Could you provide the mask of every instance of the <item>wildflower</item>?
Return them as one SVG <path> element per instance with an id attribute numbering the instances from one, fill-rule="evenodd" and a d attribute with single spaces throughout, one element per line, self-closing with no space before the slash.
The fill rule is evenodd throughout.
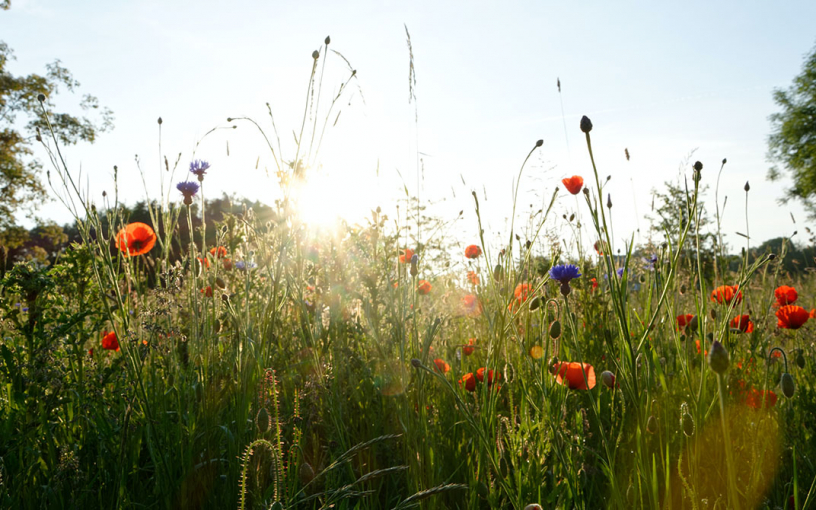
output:
<path id="1" fill-rule="evenodd" d="M 531 285 L 527 283 L 521 283 L 516 286 L 514 291 L 514 295 L 516 299 L 519 303 L 525 302 L 527 300 L 532 289 Z"/>
<path id="2" fill-rule="evenodd" d="M 491 369 L 492 370 L 487 370 L 487 382 L 488 386 L 492 386 L 495 374 L 495 381 L 497 382 L 501 381 L 502 375 L 499 371 L 495 371 Z M 480 382 L 484 382 L 486 369 L 487 368 L 483 367 L 478 369 L 476 373 L 476 377 Z"/>
<path id="3" fill-rule="evenodd" d="M 117 337 L 115 332 L 102 331 L 102 345 L 103 349 L 110 350 L 119 351 L 120 349 Z"/>
<path id="4" fill-rule="evenodd" d="M 438 371 L 444 374 L 448 373 L 450 370 L 450 365 L 440 358 L 436 358 L 434 362 Z"/>
<path id="5" fill-rule="evenodd" d="M 149 225 L 139 222 L 134 222 L 129 224 L 119 231 L 117 235 L 117 245 L 121 252 L 128 256 L 140 255 L 148 253 L 153 247 L 157 239 L 155 232 Z"/>
<path id="6" fill-rule="evenodd" d="M 615 376 L 612 372 L 608 371 L 604 371 L 601 375 L 602 383 L 608 388 L 612 389 L 615 385 L 615 380 L 616 380 Z"/>
<path id="7" fill-rule="evenodd" d="M 207 287 L 200 289 L 200 293 L 204 294 L 205 296 L 209 298 L 213 297 L 213 292 L 211 286 L 207 286 Z"/>
<path id="8" fill-rule="evenodd" d="M 399 258 L 399 262 L 403 264 L 406 264 L 411 263 L 411 260 L 414 254 L 414 251 L 406 248 L 406 249 L 402 250 L 400 255 Z"/>
<path id="9" fill-rule="evenodd" d="M 571 177 L 562 179 L 562 182 L 566 188 L 571 194 L 576 195 L 581 191 L 584 182 L 582 177 L 576 175 Z"/>
<path id="10" fill-rule="evenodd" d="M 558 265 L 552 267 L 549 272 L 550 277 L 554 280 L 560 282 L 562 295 L 567 296 L 570 292 L 570 281 L 581 276 L 580 270 L 577 266 L 570 264 Z"/>
<path id="11" fill-rule="evenodd" d="M 427 295 L 431 290 L 432 286 L 428 281 L 424 280 L 420 280 L 418 283 L 417 288 L 417 292 L 421 295 Z"/>
<path id="12" fill-rule="evenodd" d="M 730 322 L 730 327 L 737 330 L 742 333 L 752 333 L 754 330 L 754 325 L 752 321 L 750 321 L 750 316 L 746 314 L 733 318 Z"/>
<path id="13" fill-rule="evenodd" d="M 604 243 L 601 241 L 596 241 L 593 245 L 594 250 L 595 250 L 597 255 L 602 256 L 604 255 L 603 250 Z"/>
<path id="14" fill-rule="evenodd" d="M 740 304 L 742 300 L 742 293 L 739 289 L 738 285 L 730 286 L 724 285 L 713 290 L 711 294 L 711 300 L 721 304 L 731 305 L 732 299 L 736 304 Z"/>
<path id="15" fill-rule="evenodd" d="M 769 390 L 764 391 L 751 388 L 744 392 L 744 403 L 751 408 L 758 409 L 774 407 L 778 399 L 777 395 L 773 391 Z M 738 382 L 742 383 L 745 381 L 740 381 Z"/>
<path id="16" fill-rule="evenodd" d="M 816 308 L 814 308 L 810 310 L 809 315 L 810 318 L 816 318 Z"/>
<path id="17" fill-rule="evenodd" d="M 473 318 L 477 317 L 481 314 L 482 310 L 481 304 L 476 296 L 472 295 L 464 295 L 461 300 L 461 307 L 463 315 L 466 315 Z"/>
<path id="18" fill-rule="evenodd" d="M 476 245 L 468 245 L 465 250 L 465 257 L 469 259 L 475 259 L 481 256 L 482 252 L 481 248 Z"/>
<path id="19" fill-rule="evenodd" d="M 195 160 L 190 163 L 190 172 L 197 176 L 199 182 L 203 181 L 206 170 L 210 168 L 210 164 L 208 162 L 201 160 Z"/>
<path id="20" fill-rule="evenodd" d="M 212 247 L 209 251 L 209 252 L 213 257 L 217 258 L 221 258 L 226 256 L 227 255 L 227 251 L 226 247 L 222 246 L 218 246 L 213 248 Z"/>
<path id="21" fill-rule="evenodd" d="M 540 359 L 543 357 L 544 351 L 542 347 L 538 345 L 535 345 L 531 347 L 529 351 L 529 355 L 534 359 Z"/>
<path id="22" fill-rule="evenodd" d="M 684 314 L 676 317 L 677 325 L 679 331 L 684 331 L 686 327 L 690 326 L 691 322 L 695 315 L 689 314 Z"/>
<path id="23" fill-rule="evenodd" d="M 798 329 L 807 322 L 811 315 L 805 309 L 800 306 L 792 305 L 786 305 L 779 308 L 776 313 L 776 317 L 778 318 L 778 327 L 786 329 Z"/>
<path id="24" fill-rule="evenodd" d="M 650 257 L 646 258 L 643 259 L 646 265 L 645 268 L 650 271 L 654 270 L 656 264 L 658 259 L 656 254 L 654 254 Z"/>
<path id="25" fill-rule="evenodd" d="M 730 363 L 728 353 L 721 343 L 716 340 L 712 342 L 710 351 L 707 356 L 707 360 L 709 365 L 713 371 L 719 374 L 723 374 L 727 370 Z"/>
<path id="26" fill-rule="evenodd" d="M 199 185 L 197 183 L 190 181 L 185 181 L 177 184 L 177 188 L 179 192 L 181 192 L 184 198 L 183 203 L 188 206 L 192 204 L 192 197 L 197 193 L 199 189 Z"/>
<path id="27" fill-rule="evenodd" d="M 461 379 L 459 380 L 459 384 L 463 386 L 466 390 L 471 392 L 475 391 L 476 384 L 476 380 L 473 373 L 468 373 L 463 375 Z"/>
<path id="28" fill-rule="evenodd" d="M 624 273 L 624 268 L 620 268 L 616 270 L 616 275 L 617 273 L 618 278 L 622 278 Z"/>
<path id="29" fill-rule="evenodd" d="M 253 262 L 248 263 L 244 261 L 236 261 L 234 264 L 235 268 L 239 270 L 249 270 L 253 269 L 257 267 L 257 264 Z"/>
<path id="30" fill-rule="evenodd" d="M 468 271 L 467 276 L 468 281 L 473 285 L 477 287 L 480 283 L 480 279 L 478 275 L 478 274 L 473 271 Z"/>
<path id="31" fill-rule="evenodd" d="M 476 339 L 474 338 L 470 338 L 467 345 L 462 347 L 462 351 L 464 355 L 469 356 L 474 352 L 475 347 L 472 347 L 476 344 Z"/>
<path id="32" fill-rule="evenodd" d="M 201 266 L 202 267 L 208 269 L 210 268 L 210 263 L 208 259 L 207 258 L 197 257 L 197 260 Z"/>
<path id="33" fill-rule="evenodd" d="M 592 290 L 596 289 L 598 286 L 598 284 L 596 278 L 592 277 L 590 280 L 592 284 Z"/>
<path id="34" fill-rule="evenodd" d="M 567 386 L 571 389 L 585 390 L 594 388 L 596 384 L 596 378 L 593 366 L 587 363 L 571 362 L 562 362 L 557 365 L 556 382 L 562 385 Z"/>
<path id="35" fill-rule="evenodd" d="M 798 294 L 795 288 L 785 285 L 775 288 L 774 294 L 777 302 L 776 305 L 779 306 L 783 306 L 792 304 L 798 299 Z"/>
<path id="36" fill-rule="evenodd" d="M 697 339 L 696 341 L 695 339 L 696 350 L 698 355 L 701 354 L 701 344 L 699 339 Z M 702 352 L 704 356 L 707 356 L 708 352 L 708 350 L 704 350 L 706 351 Z"/>

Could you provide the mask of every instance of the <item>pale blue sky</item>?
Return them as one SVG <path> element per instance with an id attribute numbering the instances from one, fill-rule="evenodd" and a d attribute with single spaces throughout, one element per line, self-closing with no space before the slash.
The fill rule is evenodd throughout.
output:
<path id="1" fill-rule="evenodd" d="M 317 201 L 356 219 L 379 204 L 388 212 L 399 189 L 398 168 L 412 193 L 416 191 L 416 148 L 426 155 L 422 197 L 446 200 L 438 213 L 452 217 L 465 210 L 459 230 L 469 236 L 478 233 L 469 190 L 478 189 L 491 234 L 503 229 L 511 210 L 511 186 L 521 161 L 537 139 L 546 141 L 524 174 L 522 208 L 549 196 L 562 177 L 579 174 L 589 178 L 591 170 L 578 119 L 585 113 L 594 122 L 593 141 L 600 173 L 614 176 L 609 184 L 614 204 L 615 235 L 618 241 L 640 226 L 645 234 L 652 189 L 679 177 L 679 164 L 692 149 L 705 165 L 704 181 L 712 186 L 707 200 L 713 212 L 713 189 L 720 160 L 728 158 L 719 193 L 729 197 L 722 228 L 733 246 L 744 242 L 732 233 L 745 231 L 743 185 L 751 180 L 749 220 L 754 243 L 800 229 L 806 217 L 800 205 L 777 206 L 783 185 L 766 182 L 766 142 L 774 87 L 787 87 L 816 41 L 816 2 L 493 2 L 143 1 L 139 2 L 15 0 L 10 11 L 0 13 L 0 37 L 14 49 L 18 60 L 9 66 L 13 73 L 42 72 L 45 64 L 59 57 L 88 91 L 116 113 L 116 128 L 93 145 L 68 148 L 69 165 L 89 175 L 92 197 L 111 190 L 112 165 L 120 167 L 120 193 L 129 204 L 145 196 L 133 159 L 139 153 L 153 188 L 158 170 L 156 117 L 164 117 L 164 149 L 171 161 L 180 151 L 186 164 L 197 139 L 230 116 L 249 115 L 268 127 L 264 103 L 271 102 L 287 157 L 302 114 L 312 51 L 319 48 L 326 34 L 355 67 L 365 104 L 357 91 L 345 98 L 337 127 L 328 130 L 322 158 L 324 187 Z M 246 124 L 237 130 L 215 134 L 201 144 L 197 154 L 214 164 L 205 184 L 208 194 L 221 190 L 271 202 L 277 186 L 255 164 L 273 166 L 262 141 Z M 414 125 L 413 106 L 408 104 L 408 59 L 403 22 L 411 32 L 416 62 L 419 123 Z M 322 106 L 346 74 L 341 61 L 330 54 Z M 42 215 L 65 222 L 68 215 L 59 203 L 44 206 Z M 564 192 L 555 207 L 559 217 L 578 205 Z M 555 79 L 561 77 L 568 144 Z"/>

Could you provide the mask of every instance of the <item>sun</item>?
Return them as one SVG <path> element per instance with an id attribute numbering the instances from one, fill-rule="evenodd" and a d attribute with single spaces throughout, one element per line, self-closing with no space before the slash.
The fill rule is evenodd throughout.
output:
<path id="1" fill-rule="evenodd" d="M 371 186 L 358 179 L 343 178 L 336 173 L 320 171 L 312 173 L 293 190 L 293 197 L 296 203 L 299 216 L 302 221 L 312 227 L 319 229 L 333 228 L 341 220 L 351 224 L 361 221 L 375 205 L 372 205 L 377 194 L 371 194 Z"/>

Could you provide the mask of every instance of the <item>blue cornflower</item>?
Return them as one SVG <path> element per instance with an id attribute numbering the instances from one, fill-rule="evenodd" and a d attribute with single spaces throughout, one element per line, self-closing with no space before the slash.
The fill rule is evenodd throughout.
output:
<path id="1" fill-rule="evenodd" d="M 199 189 L 199 185 L 197 183 L 190 181 L 185 181 L 177 184 L 177 189 L 181 192 L 184 197 L 184 202 L 187 206 L 192 204 L 192 197 L 197 193 Z"/>
<path id="2" fill-rule="evenodd" d="M 203 181 L 206 170 L 210 168 L 210 164 L 208 162 L 201 160 L 195 160 L 190 163 L 190 172 L 194 174 L 198 177 L 199 182 Z"/>
<path id="3" fill-rule="evenodd" d="M 656 254 L 654 254 L 650 257 L 646 258 L 643 259 L 646 264 L 646 269 L 649 270 L 654 270 L 655 266 L 656 263 L 658 259 Z"/>
<path id="4" fill-rule="evenodd" d="M 619 278 L 622 278 L 624 272 L 624 268 L 619 268 L 616 272 Z"/>
<path id="5" fill-rule="evenodd" d="M 253 269 L 257 267 L 257 264 L 253 262 L 237 261 L 235 264 L 236 269 L 241 270 Z"/>
<path id="6" fill-rule="evenodd" d="M 565 265 L 557 265 L 552 267 L 549 272 L 550 278 L 559 282 L 563 285 L 568 285 L 572 279 L 580 277 L 581 275 L 579 268 L 572 264 L 567 264 Z"/>

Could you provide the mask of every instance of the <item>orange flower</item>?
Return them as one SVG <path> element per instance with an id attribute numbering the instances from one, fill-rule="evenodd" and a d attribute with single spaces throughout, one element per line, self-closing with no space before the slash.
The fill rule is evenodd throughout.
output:
<path id="1" fill-rule="evenodd" d="M 698 338 L 695 342 L 697 353 L 698 355 L 701 354 L 701 346 L 700 341 Z M 707 351 L 706 349 L 703 353 L 703 354 L 707 356 Z"/>
<path id="2" fill-rule="evenodd" d="M 816 308 L 812 309 L 811 309 L 809 313 L 810 318 L 816 318 Z"/>
<path id="3" fill-rule="evenodd" d="M 676 317 L 678 329 L 682 331 L 689 325 L 694 316 L 691 314 L 683 314 L 685 315 L 680 315 Z"/>
<path id="4" fill-rule="evenodd" d="M 417 292 L 421 295 L 425 295 L 429 293 L 430 292 L 432 287 L 430 283 L 428 281 L 424 280 L 419 280 L 417 288 Z"/>
<path id="5" fill-rule="evenodd" d="M 213 292 L 211 286 L 207 286 L 199 291 L 207 297 L 213 297 Z"/>
<path id="6" fill-rule="evenodd" d="M 468 245 L 465 250 L 465 254 L 466 258 L 470 259 L 474 259 L 479 257 L 483 253 L 480 247 L 476 245 Z"/>
<path id="7" fill-rule="evenodd" d="M 792 304 L 798 299 L 798 294 L 795 288 L 785 285 L 775 288 L 774 294 L 777 301 L 776 306 L 783 306 Z"/>
<path id="8" fill-rule="evenodd" d="M 746 405 L 752 408 L 757 409 L 774 407 L 778 399 L 777 395 L 771 390 L 764 391 L 749 387 L 747 383 L 743 380 L 739 380 L 737 383 L 739 387 L 738 391 Z"/>
<path id="9" fill-rule="evenodd" d="M 402 252 L 399 257 L 399 262 L 403 264 L 407 264 L 411 262 L 411 258 L 413 257 L 414 253 L 414 251 L 406 248 L 407 249 L 402 250 Z"/>
<path id="10" fill-rule="evenodd" d="M 576 389 L 585 390 L 594 388 L 596 384 L 596 378 L 593 366 L 587 363 L 571 362 L 560 362 L 557 366 L 556 383 L 567 386 L 571 389 Z M 586 380 L 584 378 L 585 374 Z"/>
<path id="11" fill-rule="evenodd" d="M 462 349 L 463 354 L 467 356 L 471 355 L 474 351 L 475 347 L 472 347 L 476 344 L 476 339 L 474 338 L 470 338 L 466 347 L 465 345 Z"/>
<path id="12" fill-rule="evenodd" d="M 721 304 L 730 305 L 732 300 L 735 300 L 736 304 L 740 304 L 742 300 L 742 293 L 737 285 L 731 286 L 726 285 L 718 287 L 711 292 L 711 300 Z"/>
<path id="13" fill-rule="evenodd" d="M 461 302 L 462 314 L 474 318 L 479 316 L 482 312 L 482 308 L 481 304 L 476 296 L 472 295 L 466 295 L 462 297 Z"/>
<path id="14" fill-rule="evenodd" d="M 601 241 L 596 241 L 593 246 L 594 250 L 595 250 L 597 255 L 602 256 L 604 255 L 603 250 L 604 243 Z"/>
<path id="15" fill-rule="evenodd" d="M 467 276 L 468 281 L 473 285 L 477 287 L 480 283 L 480 279 L 478 275 L 478 274 L 473 271 L 468 271 Z"/>
<path id="16" fill-rule="evenodd" d="M 440 358 L 438 358 L 434 360 L 437 370 L 444 374 L 448 373 L 450 370 L 450 365 Z"/>
<path id="17" fill-rule="evenodd" d="M 590 280 L 592 284 L 592 287 L 591 287 L 593 291 L 598 287 L 598 284 L 596 278 L 591 278 Z"/>
<path id="18" fill-rule="evenodd" d="M 571 194 L 576 195 L 581 192 L 582 187 L 584 182 L 582 177 L 576 175 L 571 177 L 562 179 L 562 182 L 567 189 Z"/>
<path id="19" fill-rule="evenodd" d="M 212 255 L 216 258 L 221 258 L 226 256 L 227 254 L 227 249 L 223 246 L 218 246 L 210 249 L 209 252 Z"/>
<path id="20" fill-rule="evenodd" d="M 521 303 L 527 300 L 532 289 L 531 285 L 527 283 L 521 283 L 517 285 L 514 291 L 514 295 L 517 301 Z"/>
<path id="21" fill-rule="evenodd" d="M 114 332 L 102 331 L 102 345 L 103 349 L 110 350 L 119 351 L 120 348 L 116 334 Z"/>
<path id="22" fill-rule="evenodd" d="M 488 386 L 492 386 L 494 378 L 494 373 L 496 382 L 501 382 L 502 374 L 498 371 L 491 370 L 486 371 L 488 372 L 487 378 L 488 380 Z M 478 369 L 476 373 L 476 377 L 480 382 L 484 382 L 485 377 L 484 376 L 486 368 L 484 367 Z"/>
<path id="23" fill-rule="evenodd" d="M 750 321 L 750 317 L 746 314 L 747 315 L 741 315 L 732 319 L 730 323 L 730 327 L 738 330 L 743 333 L 752 333 L 754 330 L 754 325 L 752 321 Z"/>
<path id="24" fill-rule="evenodd" d="M 128 256 L 140 255 L 148 253 L 153 247 L 157 239 L 156 235 L 153 229 L 144 223 L 138 222 L 134 222 L 121 229 L 117 235 L 117 246 L 121 252 Z"/>
<path id="25" fill-rule="evenodd" d="M 463 385 L 466 390 L 471 392 L 475 391 L 476 383 L 476 379 L 472 373 L 468 373 L 463 375 L 459 381 L 460 385 Z"/>
<path id="26" fill-rule="evenodd" d="M 808 321 L 810 315 L 802 306 L 791 305 L 780 306 L 776 313 L 776 317 L 778 318 L 778 327 L 786 329 L 798 329 Z"/>
<path id="27" fill-rule="evenodd" d="M 206 268 L 208 269 L 210 268 L 210 264 L 209 259 L 200 257 L 197 257 L 197 260 L 201 266 Z"/>

